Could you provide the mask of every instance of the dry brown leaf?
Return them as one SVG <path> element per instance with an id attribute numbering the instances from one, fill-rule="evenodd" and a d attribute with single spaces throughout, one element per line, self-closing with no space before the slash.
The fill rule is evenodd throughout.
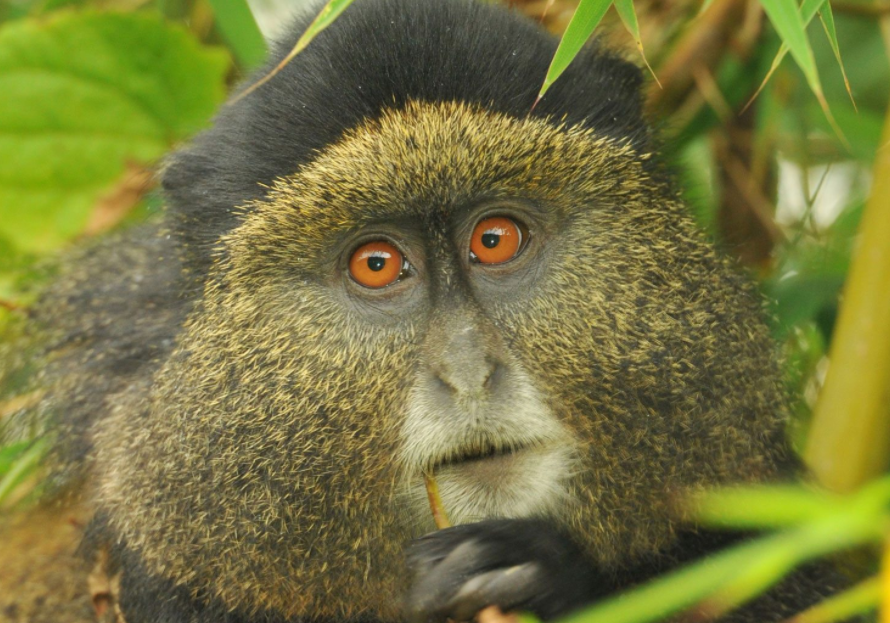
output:
<path id="1" fill-rule="evenodd" d="M 124 174 L 114 187 L 97 201 L 89 220 L 83 232 L 87 236 L 93 236 L 109 230 L 118 224 L 133 210 L 148 191 L 152 189 L 155 184 L 155 177 L 153 171 L 141 165 L 129 163 Z"/>
<path id="2" fill-rule="evenodd" d="M 120 591 L 120 572 L 110 577 L 107 572 L 108 562 L 108 555 L 107 550 L 101 549 L 98 555 L 94 566 L 88 577 L 88 585 L 92 603 L 96 614 L 97 620 L 101 623 L 126 623 L 117 599 Z"/>

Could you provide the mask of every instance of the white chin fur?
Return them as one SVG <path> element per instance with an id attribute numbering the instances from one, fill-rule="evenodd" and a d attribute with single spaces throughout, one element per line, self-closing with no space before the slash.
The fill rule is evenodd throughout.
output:
<path id="1" fill-rule="evenodd" d="M 485 460 L 446 468 L 436 475 L 442 501 L 450 520 L 454 524 L 470 523 L 494 517 L 513 518 L 536 516 L 554 516 L 564 514 L 572 504 L 567 485 L 574 471 L 572 454 L 566 449 L 545 449 L 527 450 L 517 455 Z M 501 471 L 498 475 L 485 473 L 495 470 Z M 500 465 L 481 465 L 496 462 Z"/>
<path id="2" fill-rule="evenodd" d="M 569 485 L 578 468 L 578 455 L 573 437 L 552 414 L 525 375 L 513 369 L 508 399 L 495 404 L 477 403 L 468 406 L 445 402 L 423 383 L 418 383 L 409 402 L 402 430 L 402 447 L 398 457 L 404 477 L 402 492 L 407 498 L 412 515 L 419 528 L 428 527 L 432 520 L 423 475 L 431 464 L 439 464 L 435 476 L 445 510 L 452 524 L 470 523 L 489 518 L 515 518 L 533 516 L 559 516 L 569 511 L 573 503 Z M 494 445 L 500 449 L 517 449 L 494 457 L 453 462 L 463 451 L 480 443 Z"/>

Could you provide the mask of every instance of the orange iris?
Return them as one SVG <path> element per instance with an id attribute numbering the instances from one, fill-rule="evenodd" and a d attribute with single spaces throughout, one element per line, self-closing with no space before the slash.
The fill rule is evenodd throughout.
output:
<path id="1" fill-rule="evenodd" d="M 360 246 L 351 256 L 349 266 L 350 273 L 355 281 L 368 288 L 382 288 L 397 281 L 402 272 L 403 264 L 403 254 L 391 244 L 384 241 L 373 241 Z"/>
<path id="2" fill-rule="evenodd" d="M 522 242 L 522 231 L 515 221 L 506 217 L 495 216 L 483 219 L 475 226 L 472 236 L 470 248 L 474 258 L 483 264 L 496 264 L 506 262 L 514 258 L 519 252 Z"/>

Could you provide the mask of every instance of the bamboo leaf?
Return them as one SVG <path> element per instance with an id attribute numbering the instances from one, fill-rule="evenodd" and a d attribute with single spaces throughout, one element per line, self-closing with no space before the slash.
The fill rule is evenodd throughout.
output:
<path id="1" fill-rule="evenodd" d="M 839 498 L 825 493 L 800 486 L 787 485 L 783 486 L 764 486 L 730 487 L 705 492 L 695 496 L 691 501 L 691 510 L 697 521 L 707 525 L 745 529 L 773 528 L 797 525 L 837 511 L 841 505 Z"/>
<path id="2" fill-rule="evenodd" d="M 817 12 L 826 0 L 805 0 L 805 6 L 798 11 L 795 0 L 760 0 L 762 6 L 788 49 L 803 72 L 812 91 L 818 100 L 823 112 L 835 133 L 848 150 L 852 150 L 849 143 L 833 116 L 823 92 L 813 53 L 805 29 L 808 19 L 804 19 L 803 10 Z M 767 77 L 771 75 L 777 65 L 775 61 Z"/>
<path id="3" fill-rule="evenodd" d="M 746 108 L 757 98 L 783 60 L 789 50 L 788 45 L 783 41 L 781 46 L 775 57 L 767 74 L 764 78 L 757 90 L 746 106 Z M 826 0 L 804 0 L 800 10 L 802 20 L 805 26 L 810 23 Z"/>
<path id="4" fill-rule="evenodd" d="M 0 504 L 3 504 L 11 493 L 15 491 L 16 487 L 38 468 L 47 449 L 47 443 L 44 439 L 30 444 L 29 448 L 17 457 L 0 479 Z"/>
<path id="5" fill-rule="evenodd" d="M 547 91 L 571 63 L 580 51 L 602 19 L 613 0 L 581 0 L 571 20 L 564 33 L 552 60 L 543 84 L 536 101 L 540 101 Z"/>
<path id="6" fill-rule="evenodd" d="M 26 452 L 28 448 L 32 445 L 30 441 L 22 441 L 9 444 L 0 448 L 0 476 L 5 475 L 18 459 L 22 455 Z"/>
<path id="7" fill-rule="evenodd" d="M 564 619 L 562 623 L 644 623 L 661 619 L 692 606 L 714 592 L 734 575 L 738 570 L 749 566 L 773 546 L 772 538 L 736 547 L 663 576 L 656 580 L 615 597 L 609 598 L 582 612 Z"/>
<path id="8" fill-rule="evenodd" d="M 713 0 L 704 0 L 699 10 L 698 15 L 700 15 L 707 11 L 713 3 Z"/>
<path id="9" fill-rule="evenodd" d="M 805 22 L 794 0 L 760 0 L 763 7 L 771 22 L 803 72 L 811 89 L 821 102 L 825 101 L 813 53 L 805 31 Z M 820 6 L 826 0 L 812 0 L 812 4 Z"/>
<path id="10" fill-rule="evenodd" d="M 626 28 L 633 38 L 643 60 L 646 66 L 660 88 L 661 84 L 648 61 L 644 50 L 637 17 L 632 0 L 614 0 L 614 6 Z"/>
<path id="11" fill-rule="evenodd" d="M 809 560 L 834 552 L 882 540 L 888 519 L 887 506 L 890 499 L 890 477 L 871 484 L 855 495 L 845 499 L 833 511 L 790 530 L 739 545 L 672 572 L 635 589 L 605 600 L 582 612 L 564 619 L 562 623 L 646 623 L 662 619 L 701 602 L 695 614 L 708 619 L 739 605 L 781 579 L 786 572 Z M 781 488 L 763 493 L 774 501 Z"/>
<path id="12" fill-rule="evenodd" d="M 881 577 L 874 577 L 860 583 L 849 589 L 832 596 L 803 612 L 789 619 L 785 623 L 831 623 L 853 619 L 858 615 L 866 614 L 876 608 L 881 598 Z"/>
<path id="13" fill-rule="evenodd" d="M 844 66 L 839 47 L 833 14 L 831 9 L 830 2 L 826 1 L 819 13 L 822 24 L 827 36 L 833 52 L 840 68 L 846 89 L 854 109 L 857 109 L 856 103 L 853 96 L 849 80 Z"/>
<path id="14" fill-rule="evenodd" d="M 266 56 L 266 46 L 265 41 L 250 8 L 245 0 L 209 0 L 215 16 L 217 25 L 223 37 L 228 43 L 239 64 L 246 69 L 251 69 L 261 64 Z"/>
<path id="15" fill-rule="evenodd" d="M 771 539 L 771 546 L 748 565 L 739 569 L 738 574 L 697 609 L 706 619 L 716 619 L 733 609 L 745 603 L 773 586 L 800 564 L 815 558 L 881 539 L 887 517 L 870 507 L 868 496 L 860 496 L 848 508 L 828 517 L 803 526 L 792 532 L 781 533 Z"/>
<path id="16" fill-rule="evenodd" d="M 308 46 L 315 37 L 334 22 L 339 16 L 354 0 L 329 0 L 283 60 L 264 76 L 239 94 L 233 101 L 237 101 L 248 95 L 277 75 L 289 62 Z"/>

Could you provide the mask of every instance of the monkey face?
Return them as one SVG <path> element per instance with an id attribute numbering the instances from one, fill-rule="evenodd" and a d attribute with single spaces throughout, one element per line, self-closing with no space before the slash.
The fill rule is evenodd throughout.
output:
<path id="1" fill-rule="evenodd" d="M 771 469 L 764 431 L 774 429 L 775 405 L 781 398 L 755 296 L 708 247 L 663 184 L 646 173 L 646 154 L 589 130 L 534 119 L 518 120 L 461 104 L 413 103 L 362 124 L 291 176 L 277 180 L 265 198 L 244 206 L 241 224 L 223 239 L 204 292 L 140 417 L 119 422 L 128 434 L 104 440 L 102 498 L 117 530 L 156 572 L 183 580 L 200 573 L 230 607 L 249 609 L 257 597 L 284 613 L 342 614 L 344 599 L 327 599 L 363 587 L 362 607 L 384 615 L 396 612 L 401 574 L 401 543 L 433 528 L 423 488 L 423 473 L 435 471 L 451 518 L 460 523 L 491 517 L 548 516 L 573 530 L 595 558 L 605 563 L 670 539 L 669 497 L 676 491 L 705 483 L 761 477 Z"/>

